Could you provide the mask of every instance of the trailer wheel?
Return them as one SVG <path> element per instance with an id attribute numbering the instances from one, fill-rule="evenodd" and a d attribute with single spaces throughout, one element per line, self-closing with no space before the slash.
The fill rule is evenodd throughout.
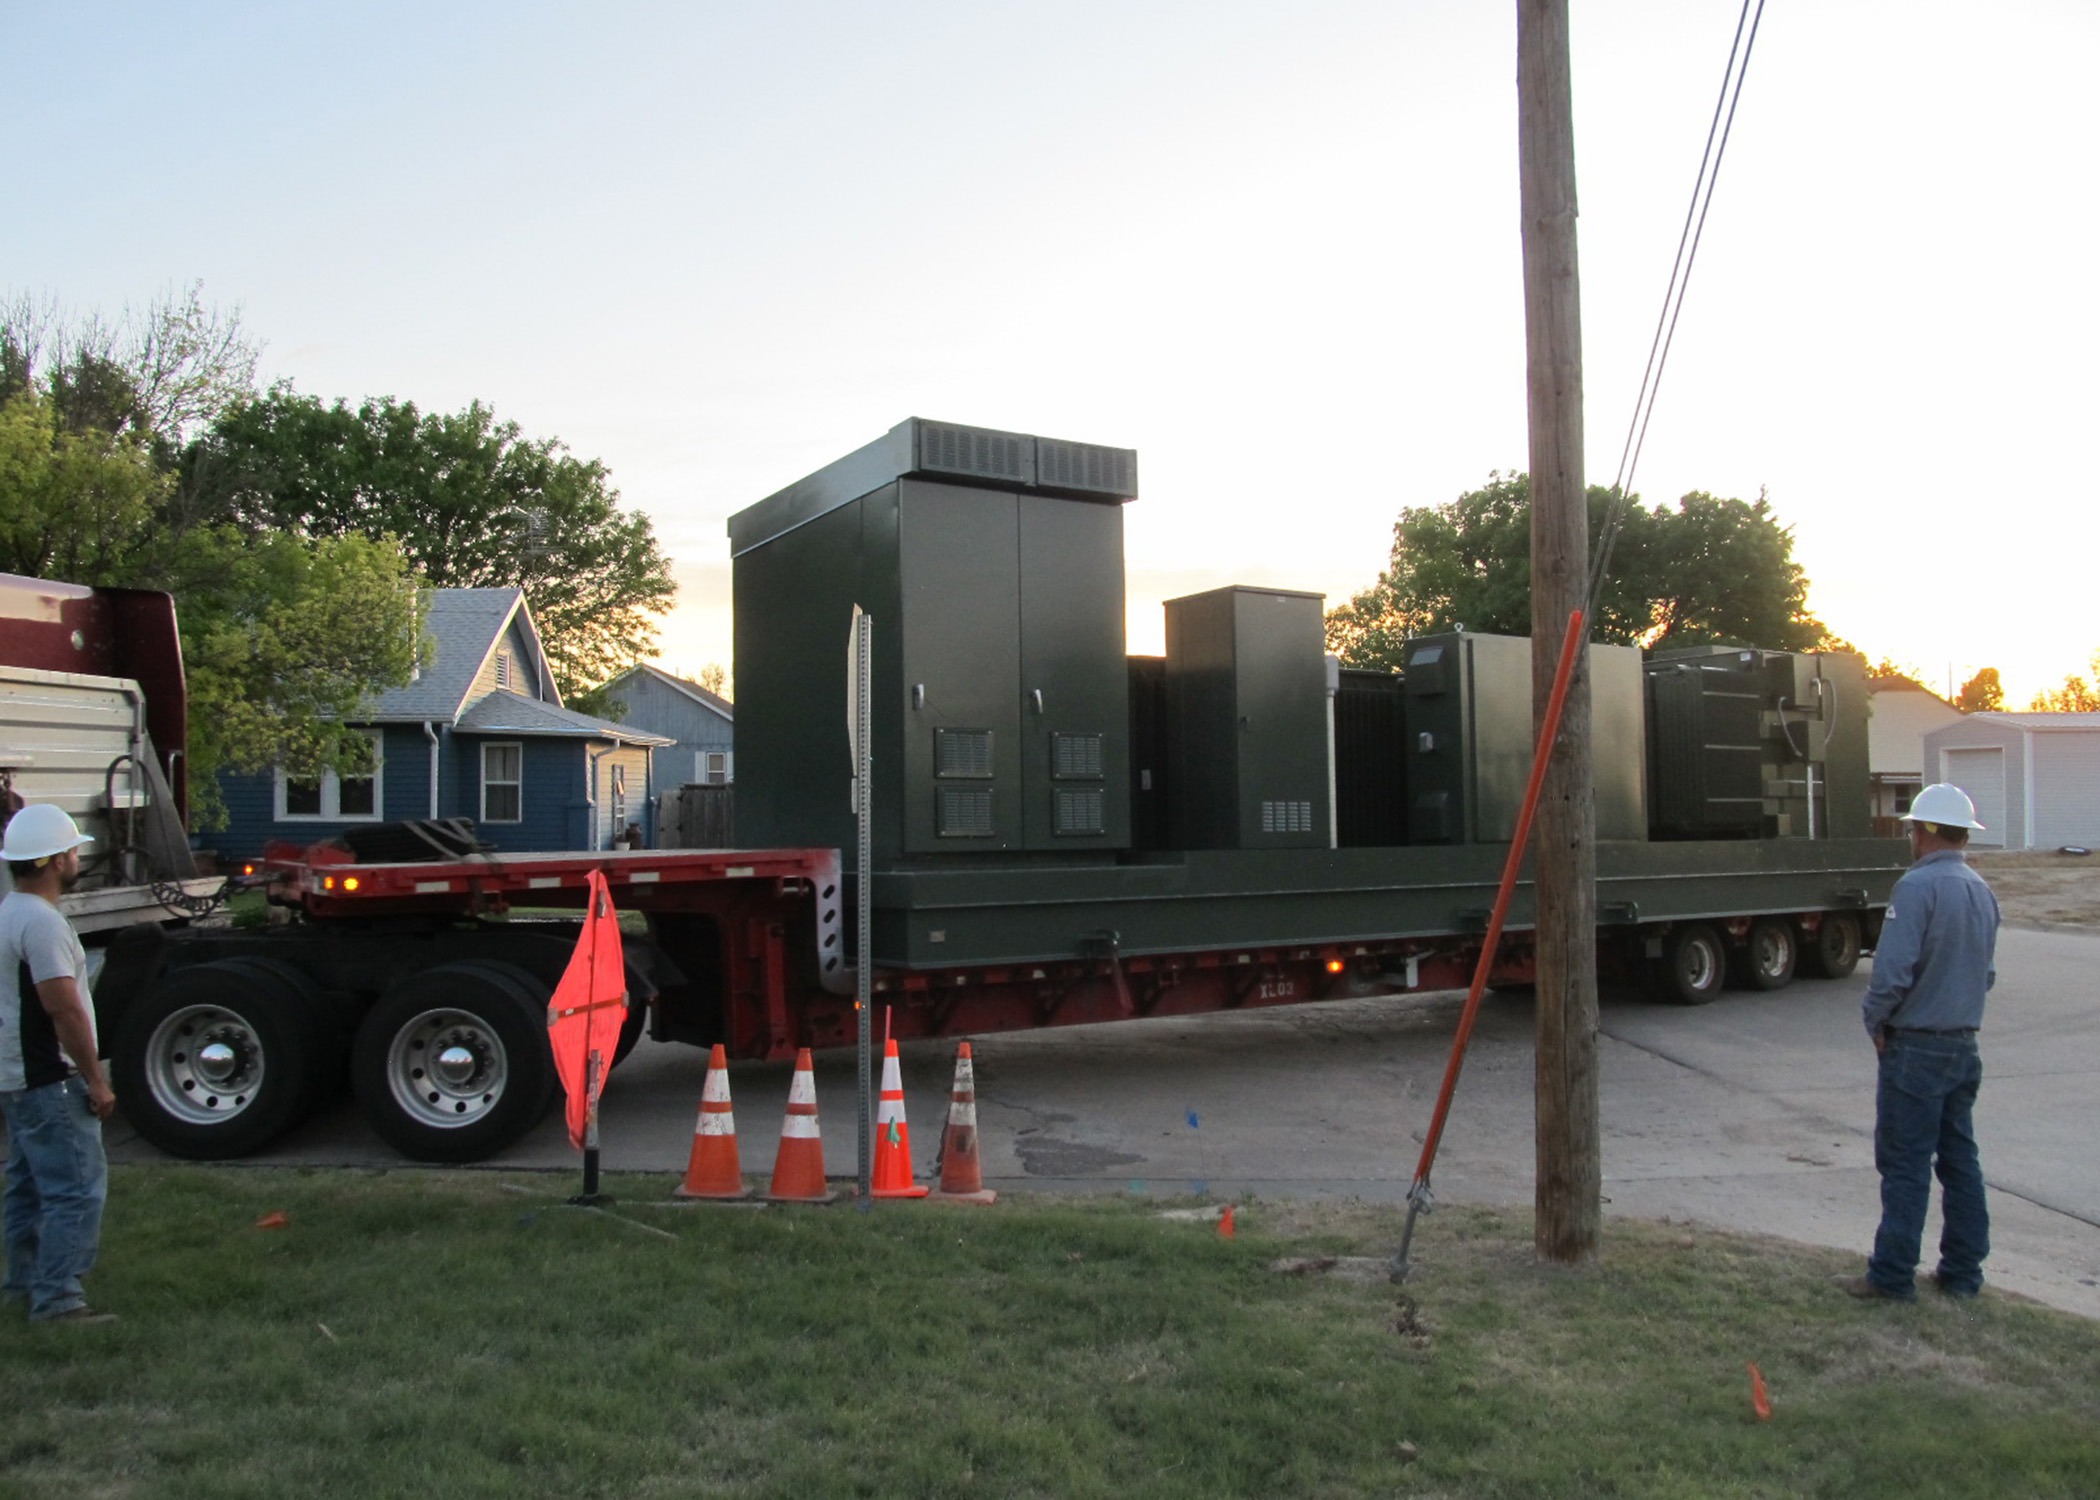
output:
<path id="1" fill-rule="evenodd" d="M 1726 971 L 1725 949 L 1715 928 L 1702 923 L 1690 923 L 1677 926 L 1664 941 L 1663 952 L 1654 972 L 1657 990 L 1663 999 L 1680 1005 L 1706 1004 L 1721 995 Z"/>
<path id="2" fill-rule="evenodd" d="M 516 1141 L 545 1115 L 557 1083 L 544 1027 L 547 995 L 526 972 L 501 963 L 466 960 L 407 975 L 377 1003 L 360 1026 L 353 1050 L 354 1088 L 361 1113 L 376 1134 L 403 1155 L 416 1160 L 459 1162 L 482 1160 Z"/>
<path id="3" fill-rule="evenodd" d="M 1817 930 L 1802 948 L 1802 967 L 1814 977 L 1842 979 L 1854 973 L 1860 959 L 1862 939 L 1859 918 L 1851 912 L 1827 912 L 1822 915 Z"/>
<path id="4" fill-rule="evenodd" d="M 314 1100 L 320 1048 L 314 1015 L 300 990 L 276 964 L 230 958 L 172 970 L 136 999 L 128 1011 L 112 1057 L 115 1083 L 127 1119 L 143 1139 L 169 1154 L 196 1160 L 222 1160 L 248 1155 L 273 1141 L 299 1119 Z"/>
<path id="5" fill-rule="evenodd" d="M 1768 992 L 1782 989 L 1792 981 L 1796 971 L 1799 947 L 1793 923 L 1784 919 L 1767 917 L 1753 923 L 1736 966 L 1741 982 L 1751 989 Z"/>

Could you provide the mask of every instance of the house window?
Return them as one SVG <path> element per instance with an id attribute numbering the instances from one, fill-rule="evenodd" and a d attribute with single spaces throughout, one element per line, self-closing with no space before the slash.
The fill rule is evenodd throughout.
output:
<path id="1" fill-rule="evenodd" d="M 372 769 L 362 774 L 342 774 L 332 770 L 310 777 L 288 776 L 281 767 L 275 772 L 276 818 L 281 821 L 343 821 L 378 820 L 382 806 L 383 737 L 380 731 L 358 731 L 372 744 Z"/>
<path id="2" fill-rule="evenodd" d="M 694 782 L 704 785 L 727 785 L 733 782 L 733 752 L 716 750 L 695 751 L 695 767 Z"/>
<path id="3" fill-rule="evenodd" d="M 481 821 L 494 823 L 515 823 L 522 820 L 522 745 L 518 742 L 491 742 L 482 746 L 482 788 Z"/>

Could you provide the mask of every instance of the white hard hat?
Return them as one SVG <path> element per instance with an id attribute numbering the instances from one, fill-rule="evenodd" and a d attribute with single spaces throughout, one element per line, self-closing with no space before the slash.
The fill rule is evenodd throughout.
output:
<path id="1" fill-rule="evenodd" d="M 1909 811 L 1901 815 L 1902 820 L 1981 830 L 1986 826 L 1976 820 L 1975 808 L 1970 798 L 1959 788 L 1951 784 L 1937 783 L 1923 788 L 1913 800 Z"/>
<path id="2" fill-rule="evenodd" d="M 22 808 L 8 823 L 0 843 L 0 858 L 10 862 L 41 860 L 94 841 L 81 833 L 71 817 L 61 808 L 53 804 L 31 804 Z"/>

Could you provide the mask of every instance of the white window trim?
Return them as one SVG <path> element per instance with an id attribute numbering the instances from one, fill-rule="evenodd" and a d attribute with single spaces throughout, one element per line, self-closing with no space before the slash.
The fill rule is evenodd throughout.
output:
<path id="1" fill-rule="evenodd" d="M 522 741 L 484 741 L 481 748 L 480 821 L 507 825 L 524 822 L 523 790 L 524 782 L 524 763 Z M 518 816 L 514 819 L 493 819 L 488 812 L 488 791 L 491 784 L 489 773 L 489 751 L 498 748 L 509 748 L 517 751 L 518 776 L 516 781 L 496 780 L 495 785 L 516 785 Z"/>
<path id="2" fill-rule="evenodd" d="M 274 769 L 274 817 L 277 822 L 311 823 L 334 822 L 381 822 L 385 818 L 384 758 L 384 733 L 380 730 L 355 730 L 372 742 L 374 751 L 373 781 L 373 811 L 369 813 L 344 814 L 340 812 L 340 782 L 335 770 L 323 771 L 321 778 L 321 810 L 316 813 L 294 813 L 287 810 L 287 775 L 282 765 Z"/>

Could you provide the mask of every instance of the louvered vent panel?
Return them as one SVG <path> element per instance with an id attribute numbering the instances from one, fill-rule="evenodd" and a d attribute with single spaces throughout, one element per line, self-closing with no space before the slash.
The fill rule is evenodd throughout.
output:
<path id="1" fill-rule="evenodd" d="M 938 790 L 938 835 L 942 837 L 990 837 L 994 832 L 992 791 L 988 788 L 963 788 L 943 787 Z"/>
<path id="2" fill-rule="evenodd" d="M 1103 736 L 1095 733 L 1052 733 L 1053 776 L 1060 779 L 1100 779 L 1104 776 Z"/>
<path id="3" fill-rule="evenodd" d="M 917 464 L 921 470 L 1024 483 L 1033 479 L 1029 439 L 1021 435 L 927 422 L 919 423 Z"/>
<path id="4" fill-rule="evenodd" d="M 990 779 L 993 773 L 992 732 L 988 730 L 962 729 L 936 729 L 935 772 L 937 777 L 951 779 Z"/>
<path id="5" fill-rule="evenodd" d="M 1055 793 L 1054 835 L 1100 835 L 1105 833 L 1105 793 L 1099 789 L 1077 788 L 1058 788 Z"/>
<path id="6" fill-rule="evenodd" d="M 1292 834 L 1312 832 L 1312 803 L 1305 800 L 1263 801 L 1261 805 L 1261 831 L 1266 834 Z"/>
<path id="7" fill-rule="evenodd" d="M 1136 453 L 1131 450 L 1038 438 L 1036 442 L 1036 483 L 1045 488 L 1074 490 L 1128 498 L 1136 496 Z"/>

